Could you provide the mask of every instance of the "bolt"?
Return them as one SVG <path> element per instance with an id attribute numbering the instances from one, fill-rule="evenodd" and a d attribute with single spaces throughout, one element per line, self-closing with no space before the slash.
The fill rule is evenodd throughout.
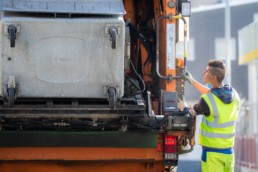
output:
<path id="1" fill-rule="evenodd" d="M 173 0 L 169 1 L 167 5 L 168 5 L 169 8 L 174 8 L 175 5 L 173 1 L 171 1 Z"/>

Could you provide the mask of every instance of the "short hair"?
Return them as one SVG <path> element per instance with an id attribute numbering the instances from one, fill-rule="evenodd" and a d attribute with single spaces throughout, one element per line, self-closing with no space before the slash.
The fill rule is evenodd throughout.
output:
<path id="1" fill-rule="evenodd" d="M 225 77 L 226 70 L 226 66 L 224 62 L 220 60 L 216 59 L 211 59 L 213 60 L 209 60 L 208 65 L 209 66 L 211 70 L 210 69 L 211 74 L 216 76 L 217 77 L 217 81 L 220 83 L 222 83 L 222 82 Z"/>

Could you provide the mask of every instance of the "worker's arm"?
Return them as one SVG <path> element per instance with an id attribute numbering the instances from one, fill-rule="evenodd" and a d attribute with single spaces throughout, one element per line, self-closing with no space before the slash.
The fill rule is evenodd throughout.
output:
<path id="1" fill-rule="evenodd" d="M 210 111 L 208 105 L 204 100 L 205 99 L 201 98 L 198 103 L 194 105 L 192 109 L 193 109 L 196 114 L 204 115 L 208 117 L 210 115 Z"/>
<path id="2" fill-rule="evenodd" d="M 186 108 L 188 108 L 188 109 L 192 115 L 195 115 L 193 116 L 197 115 L 196 111 L 190 106 L 189 108 L 184 100 L 180 100 L 179 98 L 178 104 L 178 108 L 181 112 L 182 111 Z"/>
<path id="3" fill-rule="evenodd" d="M 204 85 L 200 83 L 194 79 L 193 80 L 191 84 L 192 86 L 198 90 L 201 94 L 205 94 L 209 92 L 210 89 Z"/>
<path id="4" fill-rule="evenodd" d="M 209 92 L 209 88 L 195 80 L 190 73 L 190 72 L 187 71 L 185 77 L 185 78 L 189 83 L 190 84 L 195 88 L 202 94 L 205 94 Z"/>
<path id="5" fill-rule="evenodd" d="M 189 108 L 184 100 L 180 100 L 179 98 L 178 104 L 178 108 L 181 112 L 182 111 L 186 108 L 188 108 L 190 111 L 192 115 L 204 115 L 208 117 L 210 115 L 210 111 L 208 106 L 206 102 L 205 102 L 203 98 L 201 98 L 197 104 L 196 104 L 192 107 L 190 106 Z"/>

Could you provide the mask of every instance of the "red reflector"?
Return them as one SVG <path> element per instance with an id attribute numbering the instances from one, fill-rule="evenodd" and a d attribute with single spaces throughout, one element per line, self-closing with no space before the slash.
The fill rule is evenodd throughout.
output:
<path id="1" fill-rule="evenodd" d="M 171 147 L 167 146 L 165 149 L 165 152 L 168 153 L 173 153 L 177 152 L 177 148 L 175 147 Z"/>
<path id="2" fill-rule="evenodd" d="M 175 136 L 166 135 L 165 138 L 165 146 L 176 146 L 177 144 L 177 137 Z"/>
<path id="3" fill-rule="evenodd" d="M 157 145 L 157 150 L 158 152 L 162 152 L 162 145 L 163 144 L 159 143 Z"/>

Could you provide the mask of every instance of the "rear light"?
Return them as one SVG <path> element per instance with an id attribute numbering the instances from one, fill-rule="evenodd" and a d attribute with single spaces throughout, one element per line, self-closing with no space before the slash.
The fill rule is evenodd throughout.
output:
<path id="1" fill-rule="evenodd" d="M 177 146 L 177 136 L 165 135 L 165 146 Z"/>
<path id="2" fill-rule="evenodd" d="M 165 135 L 164 140 L 164 160 L 177 160 L 178 158 L 178 153 L 177 149 L 178 151 L 177 145 L 178 141 L 177 136 L 167 135 Z"/>

